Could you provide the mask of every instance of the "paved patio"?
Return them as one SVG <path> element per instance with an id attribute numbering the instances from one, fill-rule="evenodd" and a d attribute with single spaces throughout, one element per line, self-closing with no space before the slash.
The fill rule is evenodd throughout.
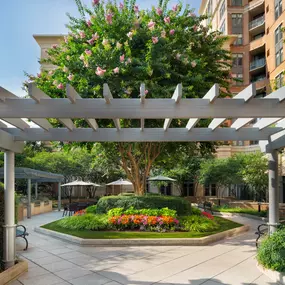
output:
<path id="1" fill-rule="evenodd" d="M 32 219 L 23 221 L 30 233 L 29 240 L 30 246 L 27 252 L 21 251 L 23 243 L 17 238 L 18 255 L 29 261 L 29 271 L 20 277 L 18 281 L 12 282 L 11 285 L 17 285 L 21 284 L 28 285 L 65 285 L 69 284 L 80 285 L 99 285 L 103 284 L 114 285 L 147 285 L 151 284 L 164 285 L 197 285 L 201 284 L 208 285 L 244 285 L 248 284 L 257 285 L 272 285 L 276 283 L 260 273 L 256 267 L 254 237 L 254 230 L 260 222 L 246 218 L 234 217 L 233 220 L 251 225 L 253 230 L 241 236 L 223 241 L 211 246 L 195 247 L 164 246 L 142 247 L 81 247 L 33 232 L 33 227 L 61 218 L 61 213 L 55 212 L 46 214 L 32 217 Z"/>

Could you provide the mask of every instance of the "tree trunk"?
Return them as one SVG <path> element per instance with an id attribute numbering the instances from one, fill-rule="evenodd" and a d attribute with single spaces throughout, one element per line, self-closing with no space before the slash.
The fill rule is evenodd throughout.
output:
<path id="1" fill-rule="evenodd" d="M 133 183 L 134 191 L 136 195 L 145 195 L 146 181 L 150 172 L 152 164 L 159 155 L 161 151 L 161 144 L 155 143 L 149 142 L 151 143 L 118 143 L 118 148 L 121 155 L 121 165 L 124 170 L 126 174 L 128 179 Z"/>

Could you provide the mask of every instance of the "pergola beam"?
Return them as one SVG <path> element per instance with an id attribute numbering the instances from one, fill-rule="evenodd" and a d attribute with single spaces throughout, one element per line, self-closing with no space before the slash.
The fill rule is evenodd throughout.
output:
<path id="1" fill-rule="evenodd" d="M 277 122 L 283 118 L 263 118 L 259 120 L 252 126 L 258 128 L 261 130 Z"/>
<path id="2" fill-rule="evenodd" d="M 122 128 L 119 133 L 116 128 L 99 128 L 96 133 L 91 129 L 81 128 L 75 129 L 71 132 L 64 128 L 51 129 L 47 132 L 37 128 L 32 128 L 22 132 L 17 129 L 4 129 L 14 135 L 16 141 L 70 141 L 103 142 L 107 141 L 116 142 L 137 142 L 160 141 L 186 141 L 219 141 L 242 140 L 266 140 L 271 135 L 282 130 L 282 128 L 267 128 L 263 130 L 259 130 L 258 128 L 243 128 L 238 132 L 230 128 L 219 128 L 214 131 L 208 128 L 195 128 L 190 132 L 185 128 L 169 128 L 166 133 L 163 128 L 145 128 L 142 133 L 140 128 Z"/>
<path id="3" fill-rule="evenodd" d="M 16 142 L 14 141 L 14 137 L 10 134 L 2 130 L 0 130 L 0 149 L 7 151 L 12 151 L 18 153 L 22 152 L 22 151 L 24 147 L 24 142 Z"/>
<path id="4" fill-rule="evenodd" d="M 239 118 L 235 120 L 231 126 L 231 128 L 233 128 L 237 131 L 241 128 L 248 124 L 249 123 L 253 120 L 255 119 L 253 118 Z"/>
<path id="5" fill-rule="evenodd" d="M 28 128 L 30 128 L 29 124 L 26 123 L 26 122 L 19 118 L 1 118 L 1 119 L 10 124 L 18 128 L 23 131 Z"/>

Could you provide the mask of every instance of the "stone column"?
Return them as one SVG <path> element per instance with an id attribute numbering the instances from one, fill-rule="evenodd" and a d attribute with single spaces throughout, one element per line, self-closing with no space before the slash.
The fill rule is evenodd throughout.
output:
<path id="1" fill-rule="evenodd" d="M 28 198 L 27 211 L 27 218 L 30 219 L 31 217 L 31 179 L 28 179 L 27 194 Z"/>
<path id="2" fill-rule="evenodd" d="M 15 216 L 15 166 L 14 168 L 15 162 L 15 154 L 11 151 L 7 151 L 4 155 L 4 226 L 3 224 L 4 230 L 4 260 L 5 268 L 9 268 L 15 264 L 15 242 L 16 236 L 15 231 L 16 233 Z"/>
<path id="3" fill-rule="evenodd" d="M 39 198 L 38 197 L 38 182 L 36 182 L 35 185 L 35 199 Z"/>
<path id="4" fill-rule="evenodd" d="M 61 211 L 61 182 L 58 182 L 58 211 Z"/>

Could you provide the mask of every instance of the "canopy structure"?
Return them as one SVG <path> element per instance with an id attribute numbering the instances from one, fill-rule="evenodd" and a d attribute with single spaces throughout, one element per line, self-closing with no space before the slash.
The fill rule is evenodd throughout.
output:
<path id="1" fill-rule="evenodd" d="M 169 177 L 161 176 L 163 175 L 159 175 L 157 176 L 148 178 L 148 181 L 164 181 L 168 182 L 167 181 L 171 182 L 175 182 L 176 180 Z"/>
<path id="2" fill-rule="evenodd" d="M 183 98 L 182 85 L 178 83 L 172 98 L 146 99 L 145 84 L 141 84 L 140 95 L 137 99 L 114 99 L 107 84 L 104 84 L 102 98 L 82 98 L 71 85 L 66 86 L 66 98 L 52 99 L 31 83 L 29 87 L 29 98 L 21 98 L 0 87 L 0 149 L 5 150 L 4 161 L 5 201 L 5 241 L 7 249 L 5 253 L 5 263 L 7 267 L 14 264 L 15 257 L 14 192 L 14 181 L 15 177 L 14 166 L 14 152 L 22 152 L 24 141 L 115 142 L 161 142 L 220 141 L 252 141 L 260 140 L 263 151 L 269 153 L 269 217 L 270 233 L 275 231 L 279 221 L 278 162 L 278 149 L 285 147 L 285 87 L 278 89 L 264 98 L 255 98 L 256 89 L 254 84 L 250 85 L 233 98 L 219 98 L 219 87 L 216 83 L 201 99 L 193 99 Z M 121 128 L 120 119 L 135 119 L 141 122 L 140 128 Z M 145 119 L 163 119 L 164 123 L 158 128 L 145 128 Z M 115 128 L 102 128 L 97 124 L 97 119 L 109 119 L 113 120 Z M 174 128 L 170 125 L 173 119 L 188 119 L 185 127 Z M 90 128 L 76 128 L 72 119 L 85 119 Z M 210 125 L 202 128 L 196 127 L 199 119 L 211 119 Z M 59 120 L 63 126 L 62 128 L 55 128 L 49 123 L 48 118 L 54 118 Z M 229 119 L 233 123 L 227 127 L 221 127 L 224 122 Z M 22 118 L 27 118 L 39 127 L 33 127 Z"/>
<path id="3" fill-rule="evenodd" d="M 77 186 L 87 186 L 100 187 L 101 185 L 95 183 L 82 181 L 77 180 L 75 181 L 61 185 L 61 187 L 66 187 L 70 186 L 68 187 Z"/>
<path id="4" fill-rule="evenodd" d="M 130 186 L 133 185 L 130 181 L 126 180 L 123 180 L 122 178 L 118 180 L 107 184 L 105 185 L 109 186 L 113 185 L 111 186 L 120 185 L 126 185 Z"/>

